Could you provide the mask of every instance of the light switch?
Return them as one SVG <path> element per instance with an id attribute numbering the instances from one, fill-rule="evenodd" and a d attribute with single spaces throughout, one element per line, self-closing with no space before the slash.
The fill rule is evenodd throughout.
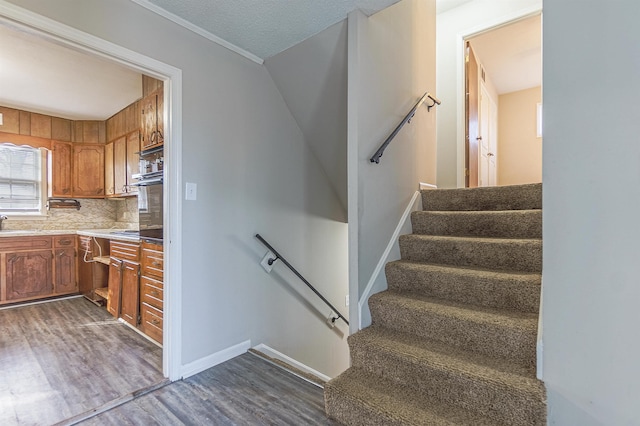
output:
<path id="1" fill-rule="evenodd" d="M 188 200 L 196 200 L 197 198 L 197 184 L 188 182 L 186 184 L 185 195 L 185 199 Z"/>

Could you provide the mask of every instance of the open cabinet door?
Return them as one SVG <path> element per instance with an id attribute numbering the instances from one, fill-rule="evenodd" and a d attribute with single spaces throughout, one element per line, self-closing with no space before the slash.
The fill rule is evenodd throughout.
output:
<path id="1" fill-rule="evenodd" d="M 469 42 L 467 40 L 466 45 L 465 70 L 465 109 L 466 113 L 465 140 L 465 187 L 478 187 L 478 140 L 479 136 L 478 131 L 478 64 Z"/>

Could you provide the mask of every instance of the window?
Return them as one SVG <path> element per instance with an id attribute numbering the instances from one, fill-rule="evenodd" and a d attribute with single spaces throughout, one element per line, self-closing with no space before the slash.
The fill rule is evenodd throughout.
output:
<path id="1" fill-rule="evenodd" d="M 44 207 L 46 183 L 45 174 L 46 163 L 43 159 L 44 155 L 42 150 L 26 146 L 17 146 L 10 144 L 0 144 L 0 213 L 10 215 L 44 215 Z"/>

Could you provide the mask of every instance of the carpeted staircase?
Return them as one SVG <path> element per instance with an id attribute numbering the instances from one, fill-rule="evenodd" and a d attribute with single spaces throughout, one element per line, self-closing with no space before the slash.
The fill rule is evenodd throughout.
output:
<path id="1" fill-rule="evenodd" d="M 347 425 L 546 425 L 545 387 L 535 376 L 537 331 L 541 281 L 542 245 L 541 184 L 502 187 L 422 191 L 423 210 L 412 214 L 413 234 L 400 236 L 401 260 L 386 265 L 388 289 L 369 298 L 372 325 L 348 337 L 353 366 L 325 385 L 325 403 L 328 416 Z"/>

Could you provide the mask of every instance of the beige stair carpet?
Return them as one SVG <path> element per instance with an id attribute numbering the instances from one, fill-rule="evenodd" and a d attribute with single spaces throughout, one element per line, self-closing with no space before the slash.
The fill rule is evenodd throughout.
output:
<path id="1" fill-rule="evenodd" d="M 412 213 L 413 234 L 400 236 L 401 259 L 386 265 L 387 290 L 369 297 L 372 325 L 348 337 L 353 366 L 325 385 L 325 404 L 327 415 L 338 422 L 349 425 L 546 425 L 546 399 L 544 385 L 536 379 L 536 345 L 542 263 L 542 184 L 501 187 L 422 191 L 423 211 Z"/>

